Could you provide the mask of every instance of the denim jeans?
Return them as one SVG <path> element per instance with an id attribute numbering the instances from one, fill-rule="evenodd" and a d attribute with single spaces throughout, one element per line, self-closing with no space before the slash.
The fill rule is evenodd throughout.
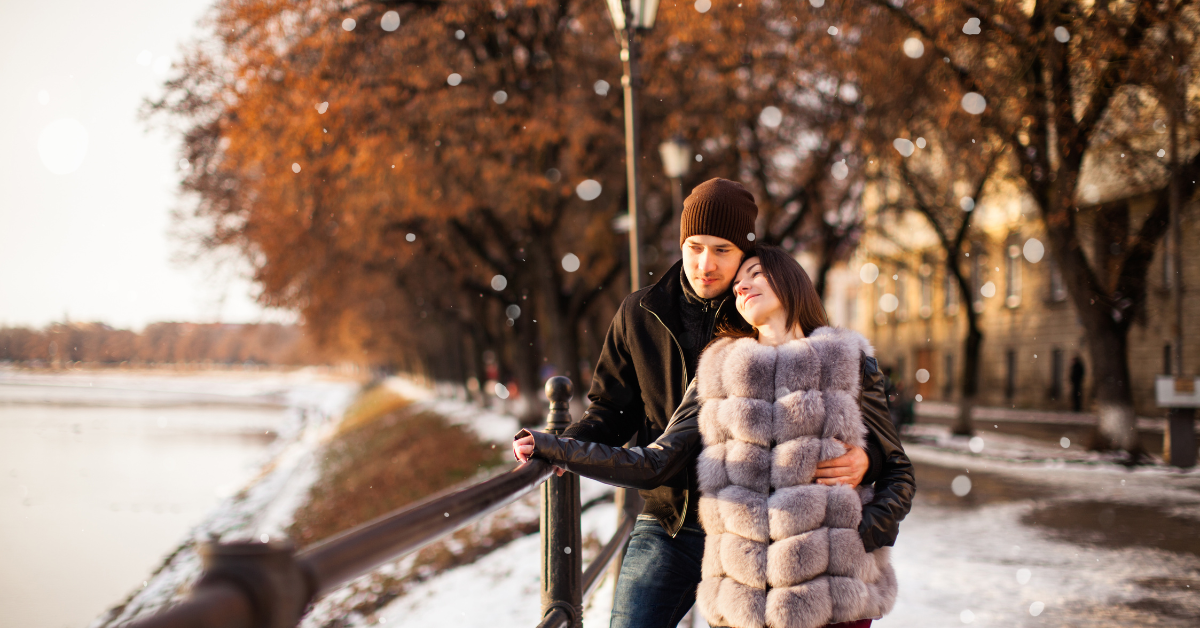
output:
<path id="1" fill-rule="evenodd" d="M 688 522 L 673 539 L 654 519 L 642 514 L 635 523 L 617 582 L 610 628 L 674 628 L 695 602 L 696 589 L 701 579 L 701 564 L 704 547 L 704 534 L 697 524 Z"/>

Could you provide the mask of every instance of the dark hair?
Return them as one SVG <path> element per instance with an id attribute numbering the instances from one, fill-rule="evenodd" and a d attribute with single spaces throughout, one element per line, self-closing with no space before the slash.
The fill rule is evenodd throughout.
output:
<path id="1" fill-rule="evenodd" d="M 768 245 L 757 245 L 754 250 L 747 253 L 743 261 L 757 257 L 769 285 L 783 306 L 786 314 L 787 331 L 798 325 L 806 337 L 819 327 L 830 325 L 821 300 L 809 276 L 796 259 L 779 247 Z M 757 337 L 757 330 L 730 325 L 722 325 L 715 331 L 718 337 Z"/>

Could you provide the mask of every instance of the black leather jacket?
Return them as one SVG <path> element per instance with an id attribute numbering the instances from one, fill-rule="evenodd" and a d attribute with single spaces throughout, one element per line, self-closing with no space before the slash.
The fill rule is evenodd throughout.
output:
<path id="1" fill-rule="evenodd" d="M 651 443 L 643 447 L 617 447 L 539 432 L 523 431 L 516 436 L 534 435 L 535 455 L 569 471 L 613 485 L 642 490 L 652 490 L 685 472 L 692 479 L 696 459 L 702 447 L 698 423 L 700 405 L 694 379 L 663 433 Z M 859 531 L 867 551 L 894 544 L 900 522 L 910 510 L 915 488 L 913 468 L 904 451 L 889 415 L 884 389 L 884 378 L 873 357 L 862 357 L 862 390 L 858 401 L 869 430 L 867 451 L 872 463 L 863 484 L 874 484 L 875 497 L 864 509 Z M 680 512 L 679 526 L 665 527 L 673 536 L 684 518 Z"/>

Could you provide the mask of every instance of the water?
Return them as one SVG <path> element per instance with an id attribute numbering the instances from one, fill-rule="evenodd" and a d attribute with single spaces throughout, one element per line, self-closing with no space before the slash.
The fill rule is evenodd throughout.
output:
<path id="1" fill-rule="evenodd" d="M 158 373 L 98 372 L 40 373 L 0 369 L 0 627 L 29 628 L 81 627 L 137 588 L 210 508 L 251 479 L 284 420 L 288 393 L 312 379 L 297 374 L 225 373 L 178 375 Z"/>

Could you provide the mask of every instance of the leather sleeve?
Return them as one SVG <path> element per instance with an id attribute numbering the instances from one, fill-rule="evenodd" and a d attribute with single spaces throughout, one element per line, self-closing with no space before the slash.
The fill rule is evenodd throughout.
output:
<path id="1" fill-rule="evenodd" d="M 530 434 L 534 436 L 535 447 L 534 455 L 577 474 L 612 485 L 641 490 L 650 490 L 658 487 L 693 462 L 701 447 L 701 439 L 698 427 L 700 404 L 694 380 L 663 434 L 648 446 L 626 448 L 525 430 L 517 434 L 517 438 Z"/>
<path id="2" fill-rule="evenodd" d="M 882 463 L 874 482 L 874 499 L 864 506 L 859 531 L 865 548 L 868 552 L 881 547 L 894 545 L 898 533 L 899 524 L 911 509 L 912 500 L 916 490 L 913 465 L 905 453 L 898 434 L 890 419 L 884 387 L 884 378 L 874 358 L 863 356 L 863 385 L 859 401 L 864 420 L 879 446 Z"/>
<path id="3" fill-rule="evenodd" d="M 645 421 L 643 404 L 634 361 L 626 341 L 628 310 L 632 302 L 628 298 L 620 307 L 606 335 L 588 394 L 590 404 L 580 420 L 568 427 L 563 435 L 571 438 L 613 446 L 625 445 L 640 430 Z"/>

